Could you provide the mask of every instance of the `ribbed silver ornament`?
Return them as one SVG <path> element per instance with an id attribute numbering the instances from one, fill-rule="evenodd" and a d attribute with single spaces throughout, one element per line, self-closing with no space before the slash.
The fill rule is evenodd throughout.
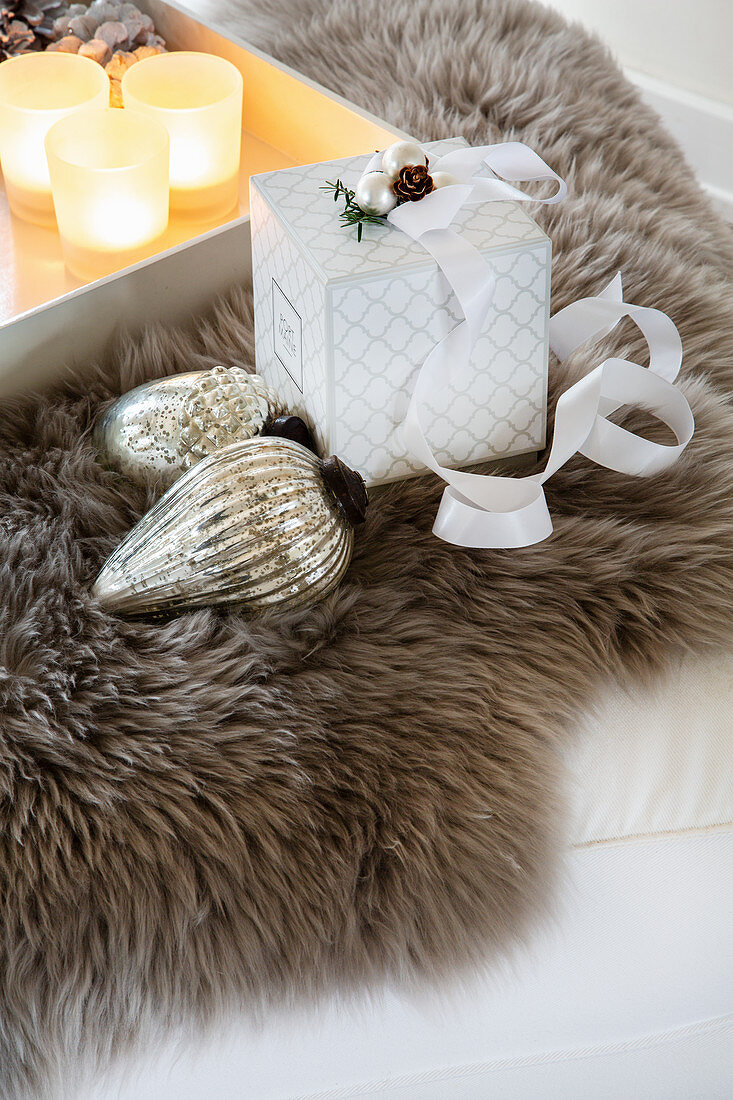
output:
<path id="1" fill-rule="evenodd" d="M 101 462 L 140 483 L 152 475 L 160 475 L 165 483 L 170 483 L 203 458 L 228 444 L 257 436 L 269 418 L 277 416 L 281 410 L 276 398 L 260 378 L 237 367 L 218 366 L 208 371 L 190 372 L 154 380 L 138 387 L 121 396 L 100 417 L 95 428 L 94 441 Z"/>
<path id="2" fill-rule="evenodd" d="M 338 583 L 348 566 L 353 550 L 353 528 L 320 474 L 323 465 L 313 453 L 294 441 L 275 437 L 260 437 L 228 446 L 198 463 L 175 483 L 133 529 L 108 560 L 95 583 L 94 593 L 108 610 L 127 615 L 166 613 L 208 606 L 236 604 L 255 611 L 274 606 L 289 609 L 318 601 Z"/>

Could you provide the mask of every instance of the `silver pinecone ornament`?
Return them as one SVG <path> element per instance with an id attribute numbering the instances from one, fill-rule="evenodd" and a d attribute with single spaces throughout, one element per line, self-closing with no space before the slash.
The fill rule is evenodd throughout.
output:
<path id="1" fill-rule="evenodd" d="M 340 581 L 348 566 L 353 550 L 353 525 L 363 522 L 368 499 L 362 478 L 334 457 L 323 460 L 290 438 L 262 437 L 232 444 L 202 460 L 179 479 L 133 529 L 108 560 L 95 583 L 94 592 L 106 609 L 125 615 L 165 614 L 208 606 L 238 605 L 251 610 L 296 608 L 320 600 Z"/>
<path id="2" fill-rule="evenodd" d="M 102 414 L 95 427 L 94 440 L 100 458 L 105 464 L 138 482 L 143 482 L 152 475 L 159 475 L 165 483 L 170 483 L 203 458 L 228 444 L 254 437 L 262 431 L 267 421 L 281 411 L 276 398 L 259 377 L 237 367 L 217 366 L 210 370 L 184 373 L 148 382 L 123 395 Z"/>

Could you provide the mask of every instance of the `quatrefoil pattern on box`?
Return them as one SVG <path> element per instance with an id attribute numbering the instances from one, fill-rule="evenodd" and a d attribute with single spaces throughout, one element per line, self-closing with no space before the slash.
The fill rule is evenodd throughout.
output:
<path id="1" fill-rule="evenodd" d="M 252 227 L 257 369 L 285 404 L 312 424 L 321 453 L 336 453 L 374 485 L 422 472 L 401 446 L 399 427 L 420 365 L 435 343 L 460 321 L 453 296 L 440 270 L 419 246 L 391 226 L 367 226 L 362 243 L 338 222 L 338 208 L 319 185 L 338 176 L 352 187 L 369 158 L 360 157 L 266 174 L 252 180 Z M 426 432 L 438 460 L 452 467 L 533 451 L 545 445 L 550 242 L 520 204 L 500 202 L 463 210 L 454 226 L 485 255 L 496 275 L 496 296 L 469 364 L 457 366 L 453 375 L 422 411 Z M 273 278 L 302 321 L 302 391 L 275 354 L 272 284 Z M 438 155 L 464 143 L 453 139 L 427 146 Z"/>

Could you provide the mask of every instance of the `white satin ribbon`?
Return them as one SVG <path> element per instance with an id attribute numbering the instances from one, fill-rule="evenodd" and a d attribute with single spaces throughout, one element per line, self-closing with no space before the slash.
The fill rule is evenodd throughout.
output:
<path id="1" fill-rule="evenodd" d="M 674 323 L 659 310 L 623 303 L 620 274 L 598 296 L 582 299 L 564 308 L 550 320 L 550 345 L 562 361 L 584 342 L 605 336 L 624 316 L 630 317 L 643 333 L 651 352 L 648 369 L 628 360 L 609 358 L 561 395 L 556 406 L 554 437 L 544 472 L 522 478 L 485 475 L 442 467 L 425 438 L 420 415 L 424 400 L 442 389 L 456 363 L 466 363 L 481 332 L 494 295 L 496 278 L 482 255 L 450 226 L 463 205 L 490 201 L 559 202 L 567 192 L 566 184 L 530 148 L 518 142 L 457 150 L 430 163 L 430 171 L 448 171 L 460 181 L 431 193 L 418 202 L 399 205 L 388 216 L 389 221 L 423 246 L 433 256 L 453 290 L 465 318 L 432 349 L 420 369 L 401 432 L 408 451 L 447 483 L 432 531 L 440 538 L 455 545 L 482 548 L 524 547 L 542 541 L 553 532 L 542 484 L 577 452 L 609 469 L 635 476 L 650 476 L 673 465 L 693 435 L 694 422 L 688 402 L 673 384 L 682 362 L 682 345 Z M 655 443 L 610 422 L 606 417 L 623 405 L 640 405 L 669 426 L 678 442 L 671 446 Z M 508 181 L 554 181 L 559 185 L 553 197 L 536 201 Z M 484 164 L 502 179 L 473 175 Z M 381 154 L 376 154 L 365 171 L 381 168 Z"/>

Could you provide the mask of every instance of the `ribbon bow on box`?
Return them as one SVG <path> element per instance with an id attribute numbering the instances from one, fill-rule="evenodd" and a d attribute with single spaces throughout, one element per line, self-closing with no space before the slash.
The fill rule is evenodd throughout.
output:
<path id="1" fill-rule="evenodd" d="M 648 368 L 625 359 L 609 358 L 561 395 L 557 403 L 554 437 L 544 472 L 521 478 L 486 475 L 446 468 L 437 461 L 421 427 L 421 408 L 427 396 L 439 392 L 457 362 L 466 363 L 481 332 L 495 292 L 496 279 L 484 257 L 450 226 L 463 206 L 487 201 L 560 202 L 568 192 L 565 182 L 531 149 L 520 142 L 456 150 L 428 163 L 430 173 L 449 173 L 459 181 L 431 192 L 417 202 L 406 202 L 389 212 L 387 220 L 423 246 L 431 254 L 449 282 L 465 318 L 433 348 L 421 366 L 401 432 L 410 453 L 447 483 L 433 529 L 438 537 L 456 545 L 481 548 L 506 548 L 532 545 L 550 536 L 553 528 L 542 485 L 577 452 L 609 469 L 635 476 L 650 476 L 673 465 L 692 437 L 695 423 L 687 399 L 673 384 L 682 363 L 682 344 L 674 323 L 661 310 L 624 303 L 620 273 L 598 296 L 581 299 L 558 312 L 550 321 L 550 345 L 562 361 L 584 342 L 604 336 L 625 316 L 632 319 L 646 339 L 651 357 Z M 678 439 L 675 446 L 654 443 L 611 422 L 607 416 L 623 405 L 640 405 L 666 424 Z M 537 200 L 507 181 L 554 181 L 559 185 L 553 197 Z M 382 153 L 370 160 L 364 175 L 381 167 Z M 492 177 L 475 175 L 484 164 L 494 173 Z"/>

